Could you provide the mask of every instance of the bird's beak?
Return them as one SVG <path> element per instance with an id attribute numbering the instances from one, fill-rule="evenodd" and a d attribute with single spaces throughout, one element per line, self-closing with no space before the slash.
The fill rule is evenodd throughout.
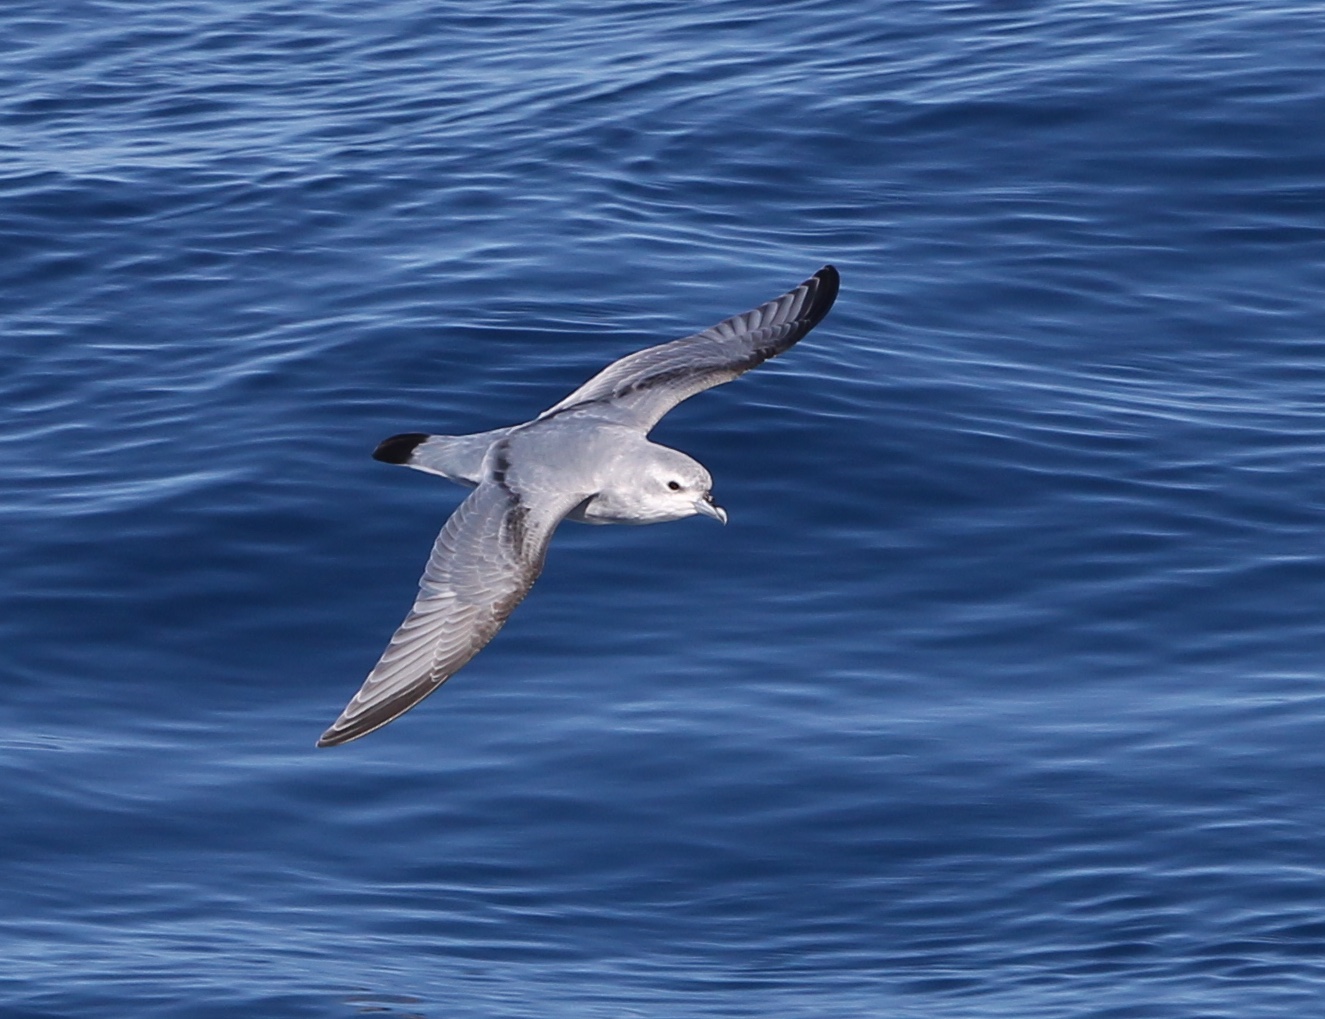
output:
<path id="1" fill-rule="evenodd" d="M 711 491 L 703 496 L 694 503 L 697 512 L 715 519 L 725 525 L 728 519 L 726 511 L 714 503 Z"/>

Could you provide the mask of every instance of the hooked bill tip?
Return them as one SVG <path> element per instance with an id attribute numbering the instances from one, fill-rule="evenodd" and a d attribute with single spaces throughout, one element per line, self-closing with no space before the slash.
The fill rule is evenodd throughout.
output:
<path id="1" fill-rule="evenodd" d="M 713 501 L 711 492 L 695 502 L 695 507 L 697 512 L 711 517 L 726 525 L 728 518 L 726 511 L 722 508 L 716 505 Z"/>

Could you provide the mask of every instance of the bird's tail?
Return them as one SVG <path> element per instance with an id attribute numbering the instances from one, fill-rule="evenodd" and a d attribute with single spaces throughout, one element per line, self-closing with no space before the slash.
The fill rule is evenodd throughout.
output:
<path id="1" fill-rule="evenodd" d="M 476 487 L 480 482 L 484 457 L 492 443 L 506 434 L 509 429 L 503 428 L 492 431 L 460 436 L 429 435 L 421 433 L 408 433 L 394 436 L 381 442 L 373 453 L 374 458 L 383 462 L 407 466 L 443 477 L 468 487 Z"/>

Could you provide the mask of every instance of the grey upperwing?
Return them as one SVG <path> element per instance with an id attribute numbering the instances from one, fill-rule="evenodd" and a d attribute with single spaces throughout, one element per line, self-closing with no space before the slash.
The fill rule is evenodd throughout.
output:
<path id="1" fill-rule="evenodd" d="M 436 540 L 415 603 L 369 676 L 338 718 L 319 739 L 318 746 L 332 746 L 358 739 L 391 721 L 429 695 L 487 645 L 526 594 L 541 571 L 552 532 L 581 497 L 548 498 L 533 506 L 500 480 L 492 479 L 482 482 L 450 517 Z"/>
<path id="2" fill-rule="evenodd" d="M 698 392 L 729 381 L 790 348 L 818 324 L 834 304 L 841 280 L 835 267 L 828 264 L 804 282 L 778 298 L 690 336 L 635 352 L 614 362 L 539 417 L 544 418 L 585 407 L 649 431 L 673 407 Z"/>

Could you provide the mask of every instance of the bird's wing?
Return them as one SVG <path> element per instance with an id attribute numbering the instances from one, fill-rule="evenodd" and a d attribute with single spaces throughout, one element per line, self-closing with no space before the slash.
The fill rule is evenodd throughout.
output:
<path id="1" fill-rule="evenodd" d="M 620 418 L 649 431 L 671 409 L 684 400 L 704 390 L 729 381 L 790 348 L 822 320 L 832 306 L 839 290 L 839 273 L 828 264 L 808 279 L 782 296 L 745 313 L 727 319 L 694 335 L 639 351 L 614 362 L 540 417 L 545 417 L 594 404 Z"/>
<path id="2" fill-rule="evenodd" d="M 369 676 L 338 718 L 319 739 L 318 746 L 332 746 L 354 740 L 390 722 L 426 697 L 475 656 L 495 635 L 540 574 L 552 532 L 578 500 L 571 497 L 529 500 L 512 490 L 500 474 L 481 483 L 451 516 L 436 539 L 415 603 Z"/>

